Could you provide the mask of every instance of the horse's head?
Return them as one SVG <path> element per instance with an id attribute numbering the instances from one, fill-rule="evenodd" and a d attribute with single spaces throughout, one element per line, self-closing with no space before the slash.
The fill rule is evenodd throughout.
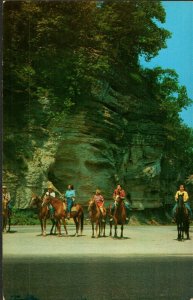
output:
<path id="1" fill-rule="evenodd" d="M 183 208 L 184 206 L 184 202 L 183 198 L 184 194 L 180 195 L 178 195 L 178 201 L 177 199 L 178 208 Z"/>
<path id="2" fill-rule="evenodd" d="M 121 205 L 123 202 L 123 198 L 122 198 L 118 195 L 117 194 L 116 199 L 117 206 Z"/>
<path id="3" fill-rule="evenodd" d="M 45 206 L 50 203 L 51 200 L 51 196 L 50 195 L 46 195 L 43 197 L 42 206 Z"/>
<path id="4" fill-rule="evenodd" d="M 92 197 L 89 201 L 88 206 L 88 211 L 92 210 L 92 208 L 96 206 L 95 202 L 93 198 Z"/>
<path id="5" fill-rule="evenodd" d="M 39 197 L 34 193 L 32 193 L 32 195 L 29 205 L 30 208 L 33 208 L 38 207 L 39 203 L 42 202 L 41 198 Z"/>

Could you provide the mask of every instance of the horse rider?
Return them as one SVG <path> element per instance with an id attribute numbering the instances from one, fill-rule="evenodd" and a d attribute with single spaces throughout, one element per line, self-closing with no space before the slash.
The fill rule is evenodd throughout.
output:
<path id="1" fill-rule="evenodd" d="M 46 192 L 44 196 L 44 197 L 49 196 L 56 198 L 54 197 L 56 197 L 55 190 L 54 192 L 55 188 L 54 185 L 50 182 L 48 185 L 47 191 Z M 49 202 L 48 206 L 49 212 L 50 210 L 50 217 L 53 218 L 54 216 L 54 209 L 53 207 Z"/>
<path id="2" fill-rule="evenodd" d="M 106 216 L 106 211 L 104 207 L 104 197 L 102 195 L 100 190 L 98 189 L 97 188 L 94 197 L 93 195 L 93 200 L 94 200 L 96 204 L 99 208 L 101 212 L 103 219 L 102 218 L 103 223 L 105 221 L 104 217 Z"/>
<path id="3" fill-rule="evenodd" d="M 187 200 L 189 200 L 189 196 L 187 192 L 188 191 L 185 191 L 184 185 L 180 185 L 178 190 L 175 195 L 175 200 L 176 202 L 174 206 L 172 211 L 173 221 L 175 221 L 176 210 L 178 203 L 177 203 L 179 195 L 180 196 L 184 197 L 183 198 L 184 204 L 187 209 L 189 214 L 189 218 L 191 219 L 193 214 L 192 213 L 192 212 L 189 201 Z"/>
<path id="4" fill-rule="evenodd" d="M 65 196 L 67 203 L 67 217 L 68 221 L 70 219 L 70 215 L 71 209 L 74 204 L 76 196 L 76 191 L 75 193 L 74 186 L 70 184 L 69 184 L 66 191 Z"/>
<path id="5" fill-rule="evenodd" d="M 11 197 L 6 185 L 3 185 L 2 188 L 2 196 L 3 202 L 5 202 L 7 206 L 9 211 L 11 212 L 12 208 L 11 199 Z"/>
<path id="6" fill-rule="evenodd" d="M 126 197 L 125 191 L 124 190 L 120 184 L 118 184 L 116 189 L 114 191 L 113 196 L 114 202 L 111 209 L 113 215 L 115 209 L 117 205 L 117 197 L 119 197 L 123 200 L 126 210 L 126 221 L 130 220 L 128 218 L 129 212 L 131 209 L 129 204 L 127 200 L 126 202 L 125 196 Z M 113 219 L 111 216 L 110 221 L 114 220 Z"/>

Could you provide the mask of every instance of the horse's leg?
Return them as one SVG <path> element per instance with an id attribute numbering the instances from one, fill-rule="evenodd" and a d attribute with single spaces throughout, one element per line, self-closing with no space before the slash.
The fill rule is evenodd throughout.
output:
<path id="1" fill-rule="evenodd" d="M 6 232 L 6 218 L 7 217 L 3 216 L 3 232 Z"/>
<path id="2" fill-rule="evenodd" d="M 178 240 L 181 241 L 182 239 L 182 225 L 181 220 L 178 225 Z"/>
<path id="3" fill-rule="evenodd" d="M 100 235 L 100 222 L 96 222 L 96 237 L 98 238 Z"/>
<path id="4" fill-rule="evenodd" d="M 78 215 L 78 221 L 77 228 L 78 226 L 77 231 L 77 237 L 81 226 L 81 215 Z M 81 236 L 82 234 L 82 228 L 81 230 Z"/>
<path id="5" fill-rule="evenodd" d="M 8 219 L 8 232 L 10 232 L 11 222 L 11 216 L 9 216 Z"/>
<path id="6" fill-rule="evenodd" d="M 121 226 L 121 233 L 120 237 L 123 238 L 123 223 Z"/>
<path id="7" fill-rule="evenodd" d="M 184 229 L 185 231 L 184 221 L 182 224 L 182 240 L 184 240 Z"/>
<path id="8" fill-rule="evenodd" d="M 105 232 L 106 222 L 104 222 L 103 227 L 103 237 L 107 236 L 105 234 Z"/>
<path id="9" fill-rule="evenodd" d="M 66 234 L 68 237 L 68 230 L 67 232 L 66 221 L 64 217 L 63 219 L 63 223 Z M 61 235 L 61 232 L 60 233 Z"/>
<path id="10" fill-rule="evenodd" d="M 43 236 L 46 236 L 46 218 L 44 218 L 43 221 Z"/>
<path id="11" fill-rule="evenodd" d="M 114 237 L 117 237 L 117 223 L 115 223 L 114 228 L 115 232 L 114 233 Z"/>
<path id="12" fill-rule="evenodd" d="M 5 216 L 4 217 L 3 215 L 3 233 L 6 229 Z"/>
<path id="13" fill-rule="evenodd" d="M 61 237 L 62 236 L 61 231 L 61 225 L 60 220 L 58 220 L 57 225 L 58 232 L 58 236 Z"/>
<path id="14" fill-rule="evenodd" d="M 95 236 L 98 237 L 98 223 L 96 221 L 95 230 Z"/>
<path id="15" fill-rule="evenodd" d="M 109 236 L 112 236 L 112 222 L 111 220 L 109 226 L 110 224 L 110 231 Z"/>
<path id="16" fill-rule="evenodd" d="M 98 237 L 102 236 L 101 235 L 102 226 L 102 222 L 99 221 L 98 226 L 99 226 L 98 229 L 99 227 L 98 233 Z"/>
<path id="17" fill-rule="evenodd" d="M 178 234 L 177 239 L 180 240 L 180 225 L 181 224 L 177 223 L 177 230 Z"/>
<path id="18" fill-rule="evenodd" d="M 51 235 L 53 234 L 53 230 L 55 225 L 55 220 L 53 219 L 51 219 L 52 225 L 50 232 L 50 236 Z"/>
<path id="19" fill-rule="evenodd" d="M 10 232 L 11 220 L 11 213 L 12 212 L 8 211 L 8 218 L 7 216 L 8 223 L 8 227 L 7 232 Z"/>
<path id="20" fill-rule="evenodd" d="M 80 217 L 81 231 L 81 236 L 83 232 L 84 222 L 84 213 L 82 210 Z"/>
<path id="21" fill-rule="evenodd" d="M 4 232 L 6 232 L 7 222 L 6 218 L 5 220 L 4 223 L 5 221 L 4 226 Z"/>
<path id="22" fill-rule="evenodd" d="M 94 235 L 94 222 L 92 222 L 92 238 L 96 237 Z"/>
<path id="23" fill-rule="evenodd" d="M 39 217 L 41 229 L 41 235 L 43 235 L 43 220 L 40 218 Z"/>
<path id="24" fill-rule="evenodd" d="M 77 217 L 73 217 L 74 222 L 76 227 L 76 231 L 75 236 L 78 236 L 78 232 L 79 226 L 78 227 L 79 223 L 77 220 Z"/>

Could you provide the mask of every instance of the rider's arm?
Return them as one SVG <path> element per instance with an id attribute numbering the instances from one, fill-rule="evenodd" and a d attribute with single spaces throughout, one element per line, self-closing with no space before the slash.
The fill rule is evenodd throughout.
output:
<path id="1" fill-rule="evenodd" d="M 184 195 L 184 202 L 187 202 L 189 198 L 188 194 L 185 190 Z"/>
<path id="2" fill-rule="evenodd" d="M 178 197 L 178 192 L 177 190 L 175 197 L 175 201 L 177 201 Z"/>
<path id="3" fill-rule="evenodd" d="M 75 200 L 76 194 L 75 196 L 75 191 L 73 191 L 72 198 L 73 201 L 75 201 Z"/>
<path id="4" fill-rule="evenodd" d="M 103 203 L 104 205 L 104 197 L 101 195 L 100 199 Z"/>

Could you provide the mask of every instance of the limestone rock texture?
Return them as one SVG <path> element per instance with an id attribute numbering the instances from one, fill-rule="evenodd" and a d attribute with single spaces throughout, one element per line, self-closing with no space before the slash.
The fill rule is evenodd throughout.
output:
<path id="1" fill-rule="evenodd" d="M 134 96 L 122 95 L 109 88 L 105 95 L 101 94 L 89 101 L 85 100 L 74 107 L 72 113 L 67 113 L 60 121 L 59 125 L 53 121 L 47 129 L 48 133 L 44 133 L 45 129 L 37 128 L 30 132 L 26 138 L 32 140 L 32 149 L 33 155 L 25 160 L 25 167 L 23 171 L 18 168 L 8 166 L 5 158 L 3 172 L 3 182 L 9 188 L 16 207 L 25 209 L 29 205 L 32 192 L 42 195 L 46 187 L 47 181 L 52 181 L 56 188 L 63 194 L 69 184 L 73 184 L 77 195 L 77 202 L 81 203 L 86 206 L 96 189 L 100 189 L 106 201 L 106 206 L 112 202 L 112 194 L 118 183 L 122 185 L 126 192 L 128 200 L 132 202 L 132 207 L 141 210 L 148 208 L 160 208 L 163 204 L 162 180 L 163 176 L 162 172 L 164 141 L 164 135 L 161 117 L 157 111 L 156 103 L 143 101 Z M 17 132 L 18 136 L 23 133 Z"/>

